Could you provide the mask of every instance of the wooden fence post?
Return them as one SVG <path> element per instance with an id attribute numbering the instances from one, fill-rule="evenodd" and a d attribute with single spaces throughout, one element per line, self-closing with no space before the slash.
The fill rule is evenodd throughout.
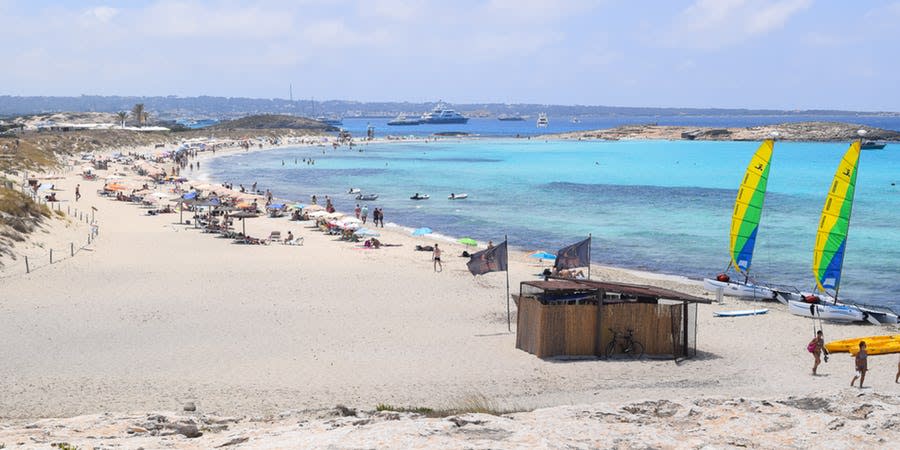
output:
<path id="1" fill-rule="evenodd" d="M 30 273 L 30 269 L 28 261 L 28 257 L 26 255 L 25 257 L 26 273 Z"/>
<path id="2" fill-rule="evenodd" d="M 71 256 L 74 257 L 74 243 L 70 243 L 70 246 Z"/>
<path id="3" fill-rule="evenodd" d="M 50 264 L 54 263 L 53 262 L 53 250 L 51 247 L 50 252 Z"/>

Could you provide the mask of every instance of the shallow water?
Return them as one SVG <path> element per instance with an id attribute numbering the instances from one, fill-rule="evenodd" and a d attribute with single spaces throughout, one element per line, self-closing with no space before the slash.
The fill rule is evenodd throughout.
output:
<path id="1" fill-rule="evenodd" d="M 248 185 L 258 181 L 260 189 L 271 189 L 277 197 L 306 202 L 311 194 L 332 196 L 338 210 L 351 211 L 357 202 L 345 192 L 352 186 L 380 196 L 369 208 L 384 207 L 386 221 L 410 227 L 427 226 L 444 235 L 499 241 L 508 234 L 510 244 L 524 249 L 554 250 L 593 234 L 592 259 L 598 263 L 696 277 L 710 276 L 724 269 L 728 263 L 728 229 L 737 185 L 758 142 L 629 141 L 607 142 L 542 142 L 520 139 L 478 141 L 374 144 L 334 151 L 329 148 L 291 148 L 219 157 L 204 166 L 210 179 Z M 816 226 L 829 182 L 848 143 L 778 143 L 775 148 L 765 207 L 752 270 L 758 280 L 806 289 L 813 287 L 811 265 Z M 856 197 L 841 289 L 842 297 L 900 308 L 900 285 L 894 277 L 900 267 L 900 233 L 896 229 L 900 213 L 900 177 L 898 151 L 891 144 L 884 151 L 864 151 L 860 165 Z M 413 201 L 408 198 L 416 192 L 431 194 L 431 200 Z M 450 192 L 470 194 L 467 200 L 448 201 Z M 303 163 L 302 158 L 315 158 L 314 166 Z"/>

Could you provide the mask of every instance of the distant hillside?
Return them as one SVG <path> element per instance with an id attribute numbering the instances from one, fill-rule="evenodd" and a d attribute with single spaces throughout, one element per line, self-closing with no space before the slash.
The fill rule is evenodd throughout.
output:
<path id="1" fill-rule="evenodd" d="M 400 102 L 396 101 L 364 102 L 345 100 L 320 100 L 304 99 L 292 100 L 280 98 L 263 99 L 258 98 L 198 96 L 194 97 L 164 96 L 139 97 L 135 96 L 108 96 L 86 95 L 71 97 L 18 96 L 0 95 L 0 117 L 66 111 L 114 113 L 120 111 L 129 111 L 137 103 L 143 103 L 153 119 L 170 120 L 182 118 L 214 118 L 221 119 L 236 118 L 252 114 L 282 114 L 311 117 L 334 115 L 345 117 L 393 117 L 401 113 L 420 113 L 432 110 L 436 102 Z M 476 103 L 457 103 L 449 105 L 470 117 L 489 117 L 504 114 L 521 114 L 534 115 L 543 112 L 551 116 L 671 116 L 675 115 L 694 116 L 744 116 L 765 115 L 826 117 L 831 116 L 898 116 L 897 112 L 860 112 L 833 110 L 789 110 L 722 108 L 632 107 L 593 105 L 580 105 Z"/>
<path id="2" fill-rule="evenodd" d="M 758 141 L 772 137 L 776 133 L 777 139 L 783 141 L 825 142 L 848 142 L 859 138 L 857 131 L 864 128 L 867 132 L 865 140 L 900 142 L 900 132 L 855 124 L 828 122 L 799 122 L 773 125 L 738 128 L 723 128 L 679 126 L 631 125 L 607 129 L 573 132 L 541 136 L 542 138 L 618 140 L 623 139 L 705 140 L 728 141 Z"/>
<path id="3" fill-rule="evenodd" d="M 322 132 L 333 131 L 338 131 L 338 129 L 318 121 L 306 118 L 286 115 L 255 115 L 222 122 L 207 129 L 227 130 L 230 129 L 285 129 L 302 130 Z"/>

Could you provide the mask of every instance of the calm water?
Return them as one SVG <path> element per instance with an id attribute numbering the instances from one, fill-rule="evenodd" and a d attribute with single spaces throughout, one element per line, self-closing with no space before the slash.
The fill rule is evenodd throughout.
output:
<path id="1" fill-rule="evenodd" d="M 572 117 L 551 117 L 548 128 L 536 128 L 536 115 L 524 121 L 500 121 L 495 118 L 471 118 L 467 124 L 424 125 L 412 126 L 387 126 L 388 119 L 365 119 L 345 118 L 342 126 L 354 136 L 365 136 L 368 124 L 374 126 L 376 136 L 392 135 L 403 136 L 408 135 L 425 136 L 444 131 L 459 131 L 486 137 L 510 137 L 569 132 L 583 130 L 592 130 L 634 124 L 645 124 L 722 127 L 746 127 L 777 124 L 789 122 L 829 121 L 859 124 L 868 126 L 900 131 L 900 116 L 847 115 L 837 116 L 766 115 L 746 116 L 596 116 L 579 118 L 580 123 L 571 123 Z"/>
<path id="2" fill-rule="evenodd" d="M 598 263 L 697 277 L 708 276 L 724 269 L 728 262 L 728 231 L 736 187 L 758 143 L 738 142 L 642 141 L 594 142 L 538 142 L 522 139 L 492 139 L 481 141 L 377 144 L 360 147 L 363 151 L 314 148 L 293 148 L 227 156 L 214 160 L 205 168 L 212 179 L 272 189 L 278 197 L 307 202 L 311 194 L 332 196 L 339 210 L 351 211 L 357 202 L 345 192 L 352 186 L 381 195 L 370 207 L 383 207 L 387 221 L 410 227 L 427 226 L 444 235 L 499 241 L 507 234 L 512 246 L 553 251 L 590 234 L 594 235 L 592 257 Z M 807 289 L 812 287 L 811 252 L 824 194 L 847 143 L 777 143 L 753 269 L 757 279 Z M 900 185 L 900 146 L 892 144 L 882 151 L 863 151 L 842 286 L 843 297 L 899 307 L 900 284 L 895 276 L 900 270 Z M 415 192 L 431 194 L 431 200 L 415 202 L 408 199 Z M 450 192 L 470 194 L 468 200 L 448 201 Z M 306 156 L 317 160 L 314 166 L 293 162 Z"/>

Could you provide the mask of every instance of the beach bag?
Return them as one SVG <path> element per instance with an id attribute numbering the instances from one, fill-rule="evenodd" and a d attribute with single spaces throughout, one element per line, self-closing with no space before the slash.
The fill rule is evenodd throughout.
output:
<path id="1" fill-rule="evenodd" d="M 813 353 L 815 352 L 816 347 L 816 343 L 815 341 L 811 341 L 808 345 L 807 348 L 808 352 Z"/>

